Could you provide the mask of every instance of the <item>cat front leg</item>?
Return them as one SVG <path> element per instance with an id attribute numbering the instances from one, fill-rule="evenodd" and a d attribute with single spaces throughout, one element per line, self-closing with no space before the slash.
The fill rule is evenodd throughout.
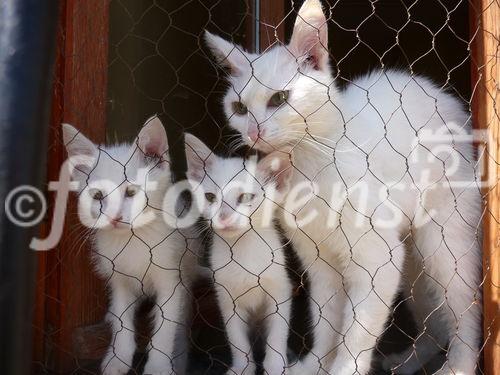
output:
<path id="1" fill-rule="evenodd" d="M 287 365 L 287 348 L 290 324 L 291 308 L 291 295 L 284 302 L 277 304 L 273 301 L 271 302 L 273 308 L 269 310 L 268 315 L 265 320 L 265 324 L 267 328 L 268 332 L 266 340 L 264 367 L 264 374 L 271 375 L 277 375 L 288 374 Z"/>
<path id="2" fill-rule="evenodd" d="M 129 282 L 120 276 L 116 276 L 111 279 L 110 285 L 111 289 L 111 297 L 110 306 L 107 315 L 107 320 L 110 325 L 112 334 L 111 342 L 106 354 L 101 364 L 101 371 L 103 375 L 120 375 L 127 374 L 132 367 L 133 356 L 136 348 L 134 326 L 134 315 L 139 302 L 136 296 L 131 292 L 132 288 Z"/>
<path id="3" fill-rule="evenodd" d="M 348 375 L 355 374 L 364 375 L 369 374 L 373 351 L 376 347 L 378 339 L 382 334 L 394 299 L 399 289 L 404 253 L 402 246 L 395 248 L 387 245 L 398 243 L 397 238 L 390 242 L 391 233 L 380 236 L 373 231 L 367 235 L 365 234 L 353 248 L 351 254 L 350 261 L 344 273 L 347 301 L 343 307 L 342 340 L 336 352 L 334 362 L 328 373 L 338 375 Z"/>
<path id="4" fill-rule="evenodd" d="M 253 359 L 252 350 L 249 338 L 249 327 L 246 320 L 246 316 L 233 299 L 225 288 L 220 285 L 216 285 L 217 295 L 218 300 L 224 325 L 226 329 L 226 334 L 232 357 L 232 363 L 231 367 L 227 372 L 228 375 L 254 375 L 256 370 L 255 363 Z"/>
<path id="5" fill-rule="evenodd" d="M 243 319 L 236 315 L 233 315 L 230 320 L 226 324 L 226 328 L 228 340 L 231 349 L 232 359 L 232 364 L 227 373 L 229 375 L 254 375 L 256 370 L 256 366 L 253 359 L 252 350 L 249 340 L 248 331 L 248 325 Z"/>
<path id="6" fill-rule="evenodd" d="M 333 362 L 335 350 L 340 344 L 339 333 L 342 327 L 343 307 L 345 303 L 345 294 L 342 283 L 342 278 L 340 274 L 340 266 L 328 263 L 323 259 L 317 259 L 308 268 L 308 273 L 310 281 L 310 290 L 309 303 L 311 314 L 311 328 L 314 341 L 309 353 L 301 360 L 293 364 L 290 368 L 290 374 L 295 375 L 326 375 Z"/>
<path id="7" fill-rule="evenodd" d="M 179 282 L 178 277 L 174 280 L 165 280 L 162 284 L 162 288 L 157 287 L 157 295 L 156 302 L 152 311 L 153 329 L 148 350 L 148 358 L 144 370 L 144 374 L 151 375 L 162 375 L 181 374 L 179 369 L 175 369 L 176 356 L 185 355 L 185 353 L 175 353 L 175 343 L 177 334 L 186 328 L 185 310 L 187 294 L 186 286 Z"/>

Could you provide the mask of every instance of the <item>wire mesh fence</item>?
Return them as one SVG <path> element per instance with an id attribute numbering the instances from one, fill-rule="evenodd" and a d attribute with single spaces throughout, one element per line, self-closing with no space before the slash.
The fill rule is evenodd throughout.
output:
<path id="1" fill-rule="evenodd" d="M 484 165 L 496 165 L 489 123 L 474 123 L 473 105 L 481 86 L 481 70 L 471 51 L 483 27 L 476 22 L 483 12 L 465 1 L 248 1 L 112 0 L 98 8 L 102 22 L 93 20 L 91 5 L 63 6 L 53 109 L 54 130 L 49 179 L 55 181 L 65 156 L 74 186 L 60 245 L 40 259 L 35 324 L 35 373 L 256 374 L 483 374 L 482 351 L 494 329 L 493 324 L 483 332 L 482 220 L 496 215 L 482 206 L 496 187 L 496 179 L 488 179 Z M 100 25 L 90 33 L 83 25 Z M 499 115 L 489 119 L 493 127 Z"/>

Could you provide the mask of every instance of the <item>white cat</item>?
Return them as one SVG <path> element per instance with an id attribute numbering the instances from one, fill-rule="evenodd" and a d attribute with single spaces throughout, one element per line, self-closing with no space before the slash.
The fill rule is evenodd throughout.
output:
<path id="1" fill-rule="evenodd" d="M 251 349 L 250 334 L 254 322 L 262 322 L 267 329 L 264 365 L 265 373 L 271 375 L 285 374 L 287 363 L 287 346 L 292 300 L 292 283 L 288 276 L 285 261 L 285 249 L 273 221 L 273 212 L 280 197 L 286 190 L 291 170 L 283 160 L 275 159 L 275 155 L 270 155 L 257 164 L 255 160 L 245 160 L 237 157 L 227 158 L 216 156 L 196 137 L 186 133 L 186 151 L 188 162 L 188 177 L 201 185 L 204 197 L 202 216 L 213 230 L 213 241 L 209 250 L 210 268 L 232 355 L 232 365 L 227 374 L 255 375 L 256 368 Z M 282 164 L 273 169 L 274 160 Z"/>
<path id="2" fill-rule="evenodd" d="M 289 199 L 289 214 L 283 218 L 283 224 L 310 276 L 315 343 L 311 353 L 293 370 L 300 375 L 323 373 L 338 374 L 368 374 L 374 348 L 382 333 L 397 292 L 402 288 L 412 302 L 411 308 L 422 331 L 412 348 L 399 356 L 388 358 L 385 364 L 397 373 L 413 373 L 442 348 L 447 348 L 447 361 L 440 370 L 440 374 L 473 375 L 477 363 L 481 333 L 481 198 L 476 175 L 469 116 L 455 98 L 425 78 L 398 71 L 376 71 L 356 80 L 344 91 L 337 90 L 329 65 L 327 22 L 319 0 L 306 0 L 298 13 L 290 43 L 273 47 L 258 55 L 245 52 L 242 48 L 207 32 L 206 39 L 219 62 L 230 69 L 230 87 L 224 99 L 224 108 L 231 125 L 241 133 L 245 142 L 263 152 L 282 151 L 291 153 L 294 171 Z"/>
<path id="3" fill-rule="evenodd" d="M 132 360 L 136 348 L 134 318 L 135 311 L 144 297 L 155 297 L 155 304 L 152 312 L 153 328 L 145 374 L 184 374 L 181 357 L 186 355 L 174 342 L 185 327 L 188 304 L 187 296 L 193 265 L 193 254 L 187 249 L 185 237 L 177 230 L 168 227 L 163 219 L 162 202 L 166 189 L 171 185 L 167 149 L 167 135 L 161 122 L 156 116 L 148 120 L 133 143 L 110 146 L 95 145 L 71 125 L 63 124 L 63 133 L 67 151 L 74 167 L 73 179 L 79 183 L 79 216 L 85 225 L 96 230 L 93 239 L 93 259 L 97 273 L 106 281 L 110 292 L 110 304 L 107 316 L 112 332 L 112 340 L 101 367 L 103 375 L 127 374 L 132 365 Z"/>

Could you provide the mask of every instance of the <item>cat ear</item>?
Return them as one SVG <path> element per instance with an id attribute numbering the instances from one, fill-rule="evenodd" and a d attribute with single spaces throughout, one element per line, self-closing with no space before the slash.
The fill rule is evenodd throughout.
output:
<path id="1" fill-rule="evenodd" d="M 323 12 L 320 0 L 305 0 L 298 13 L 295 23 L 292 36 L 289 44 L 289 48 L 294 55 L 298 58 L 303 58 L 317 70 L 324 70 L 328 68 L 328 30 L 326 18 Z"/>
<path id="2" fill-rule="evenodd" d="M 257 166 L 257 177 L 263 186 L 270 184 L 273 184 L 277 191 L 282 195 L 287 193 L 290 188 L 290 184 L 293 168 L 289 154 L 284 152 L 273 152 L 261 159 Z"/>
<path id="3" fill-rule="evenodd" d="M 91 141 L 72 125 L 64 123 L 62 125 L 63 139 L 70 161 L 70 166 L 74 169 L 88 174 L 95 163 L 97 159 L 99 151 L 98 146 Z"/>
<path id="4" fill-rule="evenodd" d="M 204 180 L 203 179 L 206 174 L 206 169 L 211 165 L 214 154 L 200 139 L 193 135 L 185 132 L 185 149 L 188 167 L 188 178 L 198 181 Z"/>
<path id="5" fill-rule="evenodd" d="M 67 152 L 70 157 L 82 155 L 89 156 L 96 156 L 98 152 L 98 147 L 81 133 L 81 132 L 71 125 L 65 123 L 62 124 L 63 134 L 63 139 Z"/>
<path id="6" fill-rule="evenodd" d="M 245 52 L 243 48 L 205 30 L 205 40 L 216 59 L 217 63 L 224 67 L 229 68 L 232 76 L 237 76 L 241 75 L 243 70 L 250 67 L 251 55 Z"/>
<path id="7" fill-rule="evenodd" d="M 168 149 L 168 138 L 164 127 L 159 117 L 155 115 L 147 120 L 138 135 L 134 143 L 141 150 L 144 155 L 162 158 L 166 158 L 165 154 Z"/>

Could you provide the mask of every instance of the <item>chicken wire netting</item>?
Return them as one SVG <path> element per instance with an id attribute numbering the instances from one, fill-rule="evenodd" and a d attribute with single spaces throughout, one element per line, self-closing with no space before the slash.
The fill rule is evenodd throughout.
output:
<path id="1" fill-rule="evenodd" d="M 85 65 L 89 55 L 72 55 L 73 72 L 88 71 L 96 80 L 88 83 L 83 109 L 63 97 L 76 78 L 67 72 L 68 22 L 80 13 L 62 10 L 52 121 L 49 180 L 56 180 L 66 150 L 74 159 L 73 177 L 81 186 L 70 200 L 63 237 L 56 249 L 40 257 L 35 324 L 35 373 L 255 374 L 310 374 L 423 373 L 456 374 L 483 373 L 482 352 L 494 330 L 494 322 L 482 326 L 482 219 L 496 214 L 479 208 L 496 188 L 496 181 L 486 181 L 484 166 L 497 163 L 486 147 L 491 140 L 489 123 L 474 124 L 473 104 L 482 86 L 483 65 L 478 64 L 471 52 L 483 27 L 478 21 L 482 11 L 466 1 L 400 0 L 305 1 L 201 0 L 112 0 L 100 10 L 108 12 L 107 27 L 87 34 L 78 42 L 107 52 L 107 66 Z M 198 219 L 191 227 L 153 227 L 147 230 L 132 223 L 143 214 L 165 215 L 158 197 L 148 189 L 148 180 L 167 187 L 193 177 L 189 170 L 198 168 L 198 186 L 222 190 L 222 196 L 201 196 L 210 203 L 225 195 L 219 176 L 232 171 L 215 156 L 246 158 L 224 182 L 228 184 L 247 173 L 246 185 L 260 184 L 265 192 L 262 202 L 270 202 L 276 210 L 266 230 L 255 228 L 249 213 L 249 229 L 229 241 L 218 230 L 214 217 Z M 311 225 L 301 225 L 301 210 L 266 194 L 270 179 L 279 193 L 283 175 L 289 198 L 294 182 L 307 180 L 311 195 L 298 206 L 316 205 L 321 216 Z M 280 132 L 278 138 L 294 137 L 292 141 L 277 144 L 268 140 L 267 122 L 278 121 L 285 106 L 304 127 Z M 300 101 L 293 103 L 294 84 L 301 76 L 325 88 L 319 100 L 308 94 L 301 101 L 316 100 L 315 107 L 302 114 Z M 141 207 L 132 218 L 109 214 L 106 200 L 121 193 L 119 201 L 141 197 Z M 332 137 L 318 130 L 316 114 L 329 106 L 339 111 L 340 132 Z M 396 230 L 378 225 L 380 207 L 391 207 L 390 214 L 401 218 Z M 109 227 L 130 232 L 123 243 L 108 242 L 98 235 Z M 419 157 L 438 165 L 441 172 L 425 185 Z M 264 92 L 276 103 L 264 118 L 252 104 Z M 180 216 L 197 202 L 194 194 L 181 194 L 173 210 Z M 92 221 L 81 224 L 79 201 L 98 206 Z M 334 95 L 346 95 L 354 89 L 352 99 L 361 101 L 344 114 Z M 355 122 L 359 118 L 379 124 L 379 131 L 367 138 Z M 268 264 L 255 271 L 251 254 L 261 255 L 264 248 L 272 255 Z M 409 185 L 418 207 L 411 214 L 400 194 Z M 256 126 L 256 137 L 239 130 L 242 115 Z M 286 64 L 296 64 L 295 74 L 281 81 L 277 78 L 289 68 L 275 65 L 285 59 Z M 224 51 L 225 42 L 207 42 L 206 30 L 236 45 Z M 92 95 L 100 89 L 102 75 L 107 77 L 106 102 Z M 106 109 L 106 127 L 101 130 L 91 124 L 102 120 L 92 112 Z M 96 177 L 113 181 L 108 191 L 92 185 Z M 328 71 L 321 59 L 330 61 L 331 81 L 315 74 L 318 69 Z M 88 144 L 87 139 L 97 144 L 131 143 L 130 150 Z M 269 288 L 275 283 L 288 290 L 280 301 Z M 299 22 L 303 28 L 314 30 L 294 44 Z M 208 153 L 183 132 L 196 135 L 214 154 Z M 222 248 L 229 254 L 226 262 L 216 262 L 214 254 Z M 324 232 L 329 214 L 338 215 L 337 223 Z M 75 130 L 60 129 L 61 122 L 68 122 L 68 110 Z M 330 170 L 337 180 L 323 182 L 322 172 Z M 377 106 L 396 94 L 390 110 Z M 281 165 L 263 164 L 273 152 Z M 416 123 L 411 123 L 426 106 L 433 108 Z M 406 151 L 396 137 L 411 137 Z M 246 71 L 234 72 L 238 55 Z M 458 178 L 450 174 L 456 160 L 459 164 Z M 431 189 L 441 189 L 441 195 L 428 199 Z M 358 184 L 368 181 L 368 190 L 356 190 Z M 244 261 L 238 258 L 242 248 L 248 254 Z M 162 257 L 163 252 L 175 252 L 175 258 Z M 360 249 L 377 255 L 365 258 Z M 328 200 L 321 186 L 328 186 Z M 254 233 L 250 246 L 244 241 Z M 83 163 L 79 154 L 91 158 Z M 394 127 L 405 128 L 396 135 Z M 385 93 L 378 85 L 385 81 Z"/>

